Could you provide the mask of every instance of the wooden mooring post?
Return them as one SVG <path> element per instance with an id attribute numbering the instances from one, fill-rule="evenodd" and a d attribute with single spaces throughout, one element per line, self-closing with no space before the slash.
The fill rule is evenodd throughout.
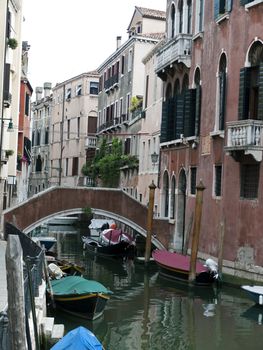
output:
<path id="1" fill-rule="evenodd" d="M 15 235 L 9 235 L 6 250 L 6 260 L 7 280 L 8 300 L 9 338 L 12 350 L 27 350 L 26 334 L 25 317 L 25 299 L 24 292 L 23 269 L 23 263 L 22 250 L 19 238 L 19 236 Z"/>
<path id="2" fill-rule="evenodd" d="M 201 180 L 200 179 L 200 183 L 196 186 L 196 193 L 195 212 L 194 225 L 192 239 L 191 251 L 190 266 L 189 282 L 193 283 L 195 281 L 196 275 L 196 263 L 198 251 L 199 240 L 201 221 L 202 212 L 203 196 L 203 192 L 205 188 L 205 187 Z"/>
<path id="3" fill-rule="evenodd" d="M 145 264 L 148 264 L 150 259 L 151 249 L 152 228 L 153 224 L 153 215 L 154 203 L 154 199 L 155 191 L 156 187 L 153 181 L 152 182 L 149 186 L 149 202 L 148 209 L 147 228 L 147 233 L 145 251 Z"/>

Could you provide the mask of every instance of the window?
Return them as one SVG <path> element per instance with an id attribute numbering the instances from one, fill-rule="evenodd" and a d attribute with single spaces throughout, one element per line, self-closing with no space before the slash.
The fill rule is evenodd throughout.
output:
<path id="1" fill-rule="evenodd" d="M 124 74 L 125 64 L 125 55 L 122 55 L 121 62 L 121 74 L 123 75 Z"/>
<path id="2" fill-rule="evenodd" d="M 197 0 L 196 3 L 196 18 L 195 29 L 195 33 L 199 33 L 204 31 L 204 4 L 205 0 Z"/>
<path id="3" fill-rule="evenodd" d="M 178 4 L 179 20 L 179 33 L 182 33 L 183 27 L 183 0 L 179 0 Z"/>
<path id="4" fill-rule="evenodd" d="M 147 108 L 148 104 L 148 96 L 149 82 L 149 75 L 146 76 L 146 80 L 145 95 L 145 108 Z"/>
<path id="5" fill-rule="evenodd" d="M 70 139 L 70 120 L 68 120 L 67 123 L 67 139 Z"/>
<path id="6" fill-rule="evenodd" d="M 196 193 L 196 182 L 197 168 L 195 167 L 191 167 L 190 170 L 190 177 L 191 175 L 190 182 L 190 193 L 191 195 L 195 195 Z"/>
<path id="7" fill-rule="evenodd" d="M 30 98 L 29 94 L 26 93 L 25 100 L 25 115 L 28 116 L 29 116 L 29 110 L 30 102 Z"/>
<path id="8" fill-rule="evenodd" d="M 249 119 L 258 119 L 263 120 L 263 105 L 262 101 L 263 95 L 263 46 L 261 42 L 257 41 L 251 46 L 249 54 L 249 61 L 252 67 L 245 67 L 240 70 L 239 102 L 239 112 L 238 110 L 240 120 Z"/>
<path id="9" fill-rule="evenodd" d="M 80 83 L 78 86 L 77 84 L 76 91 L 76 96 L 81 96 L 82 92 L 82 86 Z"/>
<path id="10" fill-rule="evenodd" d="M 72 163 L 72 176 L 77 176 L 78 174 L 78 161 L 79 161 L 78 157 L 74 157 Z"/>
<path id="11" fill-rule="evenodd" d="M 99 83 L 97 82 L 90 82 L 90 94 L 94 95 L 98 95 L 99 89 Z"/>
<path id="12" fill-rule="evenodd" d="M 241 198 L 248 199 L 256 199 L 258 196 L 258 192 L 259 172 L 259 164 L 241 164 L 241 167 L 240 171 L 241 175 L 241 179 L 240 184 L 241 182 L 240 194 Z"/>
<path id="13" fill-rule="evenodd" d="M 223 15 L 231 11 L 232 9 L 232 0 L 214 0 L 214 18 L 217 19 Z"/>
<path id="14" fill-rule="evenodd" d="M 226 69 L 227 65 L 226 56 L 223 52 L 220 59 L 217 81 L 217 91 L 218 91 L 217 95 L 216 116 L 215 131 L 220 130 L 224 130 L 225 128 L 225 121 L 226 99 L 226 88 L 227 80 Z"/>
<path id="15" fill-rule="evenodd" d="M 214 195 L 217 197 L 221 197 L 221 189 L 222 171 L 222 165 L 215 165 L 214 172 Z"/>
<path id="16" fill-rule="evenodd" d="M 70 100 L 71 98 L 71 88 L 68 88 L 66 92 L 66 100 Z"/>
<path id="17" fill-rule="evenodd" d="M 128 71 L 129 73 L 132 69 L 132 54 L 133 54 L 132 50 L 129 50 L 128 61 Z"/>
<path id="18" fill-rule="evenodd" d="M 77 138 L 81 137 L 80 136 L 80 117 L 78 117 L 77 120 Z"/>
<path id="19" fill-rule="evenodd" d="M 36 172 L 41 172 L 42 170 L 42 164 L 41 157 L 39 154 L 36 161 Z"/>
<path id="20" fill-rule="evenodd" d="M 191 33 L 191 29 L 192 15 L 192 0 L 188 0 L 187 3 L 187 18 L 188 16 L 187 21 L 187 33 L 189 34 Z"/>
<path id="21" fill-rule="evenodd" d="M 67 157 L 66 159 L 65 162 L 66 160 L 65 169 L 65 176 L 68 176 L 68 166 L 69 160 Z"/>
<path id="22" fill-rule="evenodd" d="M 49 142 L 49 128 L 47 127 L 45 131 L 45 144 L 47 145 Z"/>
<path id="23" fill-rule="evenodd" d="M 127 103 L 126 105 L 126 109 L 127 117 L 129 115 L 130 105 L 130 94 L 127 94 L 127 100 L 126 98 Z"/>
<path id="24" fill-rule="evenodd" d="M 170 27 L 171 34 L 171 38 L 174 38 L 175 32 L 175 8 L 174 4 L 172 4 L 171 9 L 171 29 Z"/>

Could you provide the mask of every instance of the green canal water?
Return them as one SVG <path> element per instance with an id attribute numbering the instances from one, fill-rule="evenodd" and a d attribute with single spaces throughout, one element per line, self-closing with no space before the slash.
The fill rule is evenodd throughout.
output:
<path id="1" fill-rule="evenodd" d="M 106 350 L 209 350 L 213 349 L 228 350 L 238 350 L 242 349 L 257 350 L 263 350 L 263 308 L 255 306 L 239 288 L 222 287 L 218 289 L 214 288 L 200 288 L 193 289 L 178 283 L 169 281 L 158 275 L 158 268 L 154 265 L 146 270 L 143 265 L 135 264 L 131 261 L 116 261 L 93 257 L 83 250 L 81 238 L 82 234 L 73 228 L 62 231 L 49 233 L 58 239 L 56 250 L 59 257 L 85 266 L 85 278 L 97 280 L 112 290 L 113 294 L 107 305 L 102 317 L 94 321 L 90 321 L 69 315 L 58 310 L 52 311 L 55 318 L 55 323 L 64 323 L 66 332 L 81 325 L 91 330 L 101 342 Z"/>

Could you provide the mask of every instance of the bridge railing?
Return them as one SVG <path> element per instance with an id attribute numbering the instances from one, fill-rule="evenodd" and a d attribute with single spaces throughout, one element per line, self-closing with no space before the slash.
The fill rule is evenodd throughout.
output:
<path id="1" fill-rule="evenodd" d="M 10 235 L 18 235 L 19 237 L 23 253 L 23 259 L 25 263 L 24 270 L 24 284 L 25 306 L 25 318 L 26 324 L 28 348 L 31 348 L 31 342 L 28 321 L 30 312 L 35 311 L 34 298 L 39 295 L 39 287 L 42 282 L 45 255 L 43 250 L 33 241 L 26 235 L 21 231 L 11 224 L 7 222 L 5 226 L 6 239 Z M 8 339 L 8 319 L 7 310 L 3 311 L 5 312 L 0 313 L 0 349 L 10 350 L 10 345 Z"/>

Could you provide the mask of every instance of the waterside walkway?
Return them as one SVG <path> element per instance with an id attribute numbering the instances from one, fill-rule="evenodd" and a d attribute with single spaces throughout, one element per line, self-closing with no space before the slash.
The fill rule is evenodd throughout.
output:
<path id="1" fill-rule="evenodd" d="M 7 306 L 7 291 L 6 272 L 5 256 L 6 248 L 6 244 L 7 242 L 3 240 L 0 240 L 0 312 L 4 310 Z"/>

